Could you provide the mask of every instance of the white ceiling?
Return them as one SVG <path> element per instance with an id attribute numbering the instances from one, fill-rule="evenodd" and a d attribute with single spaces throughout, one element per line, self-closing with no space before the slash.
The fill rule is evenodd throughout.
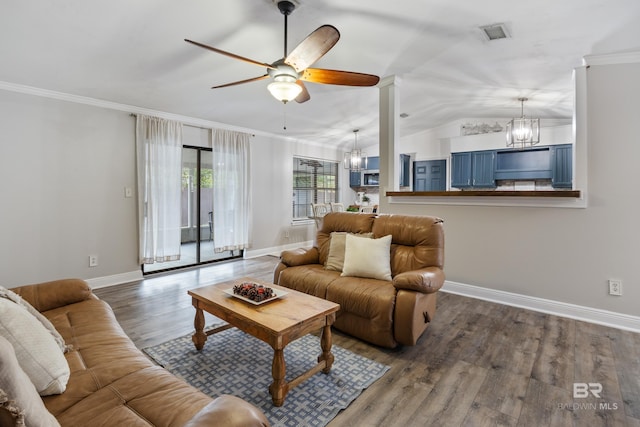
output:
<path id="1" fill-rule="evenodd" d="M 349 144 L 353 138 L 352 128 L 361 128 L 360 141 L 377 140 L 378 122 L 378 89 L 306 84 L 312 99 L 304 104 L 290 103 L 285 106 L 271 97 L 266 88 L 267 80 L 212 91 L 211 86 L 263 75 L 265 69 L 190 45 L 182 40 L 187 38 L 269 64 L 283 56 L 283 18 L 272 0 L 134 0 L 91 1 L 81 0 L 5 0 L 0 15 L 0 81 L 100 99 L 228 124 L 233 126 L 335 144 Z M 400 135 L 408 135 L 455 120 L 518 116 L 520 107 L 517 97 L 529 97 L 524 113 L 544 118 L 571 118 L 573 93 L 572 72 L 585 55 L 640 51 L 640 0 L 484 0 L 413 0 L 393 1 L 299 0 L 299 5 L 289 18 L 289 51 L 320 25 L 333 24 L 341 33 L 341 39 L 314 67 L 400 77 L 400 109 L 410 117 L 400 120 Z M 486 41 L 479 26 L 504 22 L 512 37 L 506 40 Z"/>

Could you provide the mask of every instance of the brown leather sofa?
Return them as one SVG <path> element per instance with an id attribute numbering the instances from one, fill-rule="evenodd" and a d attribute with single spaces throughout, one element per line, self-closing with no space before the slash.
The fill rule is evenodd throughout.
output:
<path id="1" fill-rule="evenodd" d="M 67 279 L 11 289 L 48 318 L 71 348 L 65 354 L 71 373 L 65 391 L 61 394 L 47 396 L 42 398 L 46 408 L 62 426 L 128 426 L 244 426 L 269 426 L 268 421 L 260 410 L 240 398 L 226 395 L 213 399 L 151 362 L 133 343 L 121 328 L 108 304 L 98 299 L 91 291 L 86 282 L 75 279 Z M 10 425 L 8 411 L 0 409 L 0 425 L 5 426 Z"/>
<path id="2" fill-rule="evenodd" d="M 435 217 L 335 212 L 324 216 L 313 247 L 283 252 L 274 272 L 274 283 L 338 303 L 341 307 L 334 324 L 335 328 L 371 343 L 390 348 L 400 345 L 414 345 L 435 315 L 436 307 L 436 294 L 444 282 L 444 241 L 443 220 Z M 349 276 L 342 276 L 340 271 L 325 269 L 333 231 L 357 234 L 372 233 L 374 239 L 391 235 L 390 257 L 391 281 Z"/>

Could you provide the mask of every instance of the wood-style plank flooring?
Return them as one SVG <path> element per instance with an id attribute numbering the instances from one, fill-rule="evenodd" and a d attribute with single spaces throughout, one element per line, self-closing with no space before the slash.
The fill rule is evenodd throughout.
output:
<path id="1" fill-rule="evenodd" d="M 354 426 L 603 426 L 640 426 L 640 334 L 440 292 L 436 317 L 417 345 L 390 350 L 373 346 L 336 331 L 333 335 L 334 344 L 388 365 L 392 368 L 330 423 L 329 427 Z M 194 310 L 186 290 L 245 275 L 270 282 L 277 258 L 266 256 L 254 259 L 234 261 L 163 275 L 150 276 L 139 282 L 99 289 L 94 292 L 110 304 L 124 329 L 140 348 L 193 332 Z M 578 396 L 585 393 L 590 396 L 574 398 L 574 383 L 593 383 L 584 393 L 578 385 Z"/>

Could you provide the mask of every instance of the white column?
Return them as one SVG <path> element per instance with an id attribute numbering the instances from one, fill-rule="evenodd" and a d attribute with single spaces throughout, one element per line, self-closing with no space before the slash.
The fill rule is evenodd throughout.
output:
<path id="1" fill-rule="evenodd" d="M 387 191 L 398 191 L 400 180 L 399 174 L 400 170 L 400 158 L 395 145 L 399 143 L 399 131 L 397 121 L 399 117 L 399 87 L 401 82 L 399 77 L 392 75 L 382 79 L 378 85 L 380 91 L 379 102 L 379 142 L 380 164 L 380 202 L 386 204 L 386 199 L 385 195 Z M 385 208 L 381 206 L 381 211 L 384 212 Z"/>
<path id="2" fill-rule="evenodd" d="M 574 95 L 573 128 L 574 145 L 573 154 L 573 189 L 581 190 L 581 197 L 586 203 L 588 192 L 588 185 L 587 172 L 588 168 L 587 147 L 588 136 L 587 131 L 589 122 L 587 104 L 588 91 L 587 78 L 588 66 L 574 68 L 573 76 L 575 87 Z"/>

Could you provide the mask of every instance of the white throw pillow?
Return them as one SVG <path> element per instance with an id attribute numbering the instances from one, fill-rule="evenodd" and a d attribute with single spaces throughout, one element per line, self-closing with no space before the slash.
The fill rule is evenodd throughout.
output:
<path id="1" fill-rule="evenodd" d="M 39 321 L 40 321 L 53 337 L 63 352 L 67 352 L 67 347 L 63 338 L 50 321 L 19 295 L 9 289 L 0 286 L 0 297 L 6 298 L 13 301 L 22 306 Z"/>
<path id="2" fill-rule="evenodd" d="M 51 334 L 43 325 L 22 306 L 6 298 L 0 298 L 0 335 L 7 339 L 13 347 L 17 358 L 23 370 L 28 376 L 38 392 L 42 396 L 64 393 L 70 374 L 70 369 L 63 353 Z"/>
<path id="3" fill-rule="evenodd" d="M 388 235 L 378 239 L 366 238 L 348 234 L 346 238 L 344 264 L 341 276 L 352 276 L 391 281 L 390 254 L 390 248 L 392 236 Z"/>
<path id="4" fill-rule="evenodd" d="M 8 410 L 18 421 L 22 420 L 26 426 L 33 427 L 59 427 L 59 424 L 55 418 L 46 408 L 40 396 L 29 378 L 21 368 L 15 354 L 13 347 L 4 337 L 0 336 L 0 406 Z"/>

